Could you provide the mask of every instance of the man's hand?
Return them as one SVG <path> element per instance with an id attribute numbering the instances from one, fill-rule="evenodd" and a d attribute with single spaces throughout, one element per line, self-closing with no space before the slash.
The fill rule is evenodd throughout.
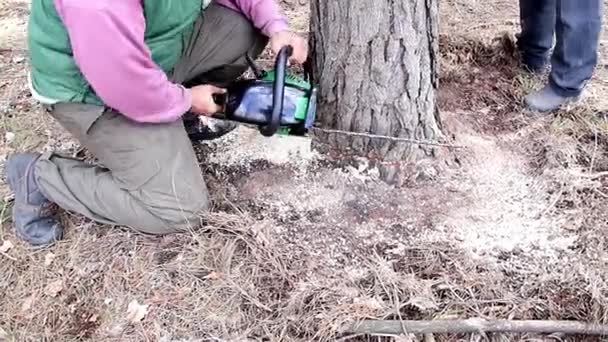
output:
<path id="1" fill-rule="evenodd" d="M 290 63 L 302 64 L 306 61 L 308 53 L 308 46 L 306 40 L 302 37 L 292 32 L 288 31 L 281 31 L 276 33 L 270 38 L 270 42 L 271 48 L 275 55 L 285 46 L 289 45 L 293 47 L 293 52 L 289 60 Z"/>
<path id="2" fill-rule="evenodd" d="M 191 88 L 192 101 L 191 110 L 193 113 L 201 115 L 210 116 L 222 110 L 222 107 L 214 102 L 213 95 L 216 94 L 223 94 L 227 91 L 225 89 L 219 88 L 212 85 L 202 85 L 198 86 L 195 86 Z"/>

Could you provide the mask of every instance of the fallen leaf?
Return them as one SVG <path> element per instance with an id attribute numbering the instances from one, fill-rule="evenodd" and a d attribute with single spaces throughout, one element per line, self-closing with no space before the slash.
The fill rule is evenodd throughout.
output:
<path id="1" fill-rule="evenodd" d="M 0 341 L 5 340 L 3 339 L 8 339 L 8 334 L 1 326 L 0 329 Z"/>
<path id="2" fill-rule="evenodd" d="M 49 253 L 45 255 L 45 259 L 44 263 L 47 267 L 51 265 L 55 258 L 55 255 L 53 253 L 49 252 Z"/>
<path id="3" fill-rule="evenodd" d="M 432 298 L 425 297 L 419 296 L 421 297 L 415 297 L 409 300 L 408 304 L 414 306 L 419 309 L 419 310 L 424 311 L 432 309 L 436 309 L 437 307 L 436 303 L 434 302 Z"/>
<path id="4" fill-rule="evenodd" d="M 372 310 L 382 310 L 384 307 L 381 302 L 377 299 L 373 298 L 354 298 L 353 302 L 366 308 Z"/>
<path id="5" fill-rule="evenodd" d="M 129 303 L 127 311 L 127 320 L 131 323 L 136 323 L 142 320 L 148 312 L 148 309 L 149 305 L 140 305 L 137 300 L 134 300 Z"/>
<path id="6" fill-rule="evenodd" d="M 424 342 L 436 342 L 436 338 L 435 340 L 434 334 L 430 333 L 426 334 L 424 334 Z"/>
<path id="7" fill-rule="evenodd" d="M 34 295 L 32 295 L 23 301 L 21 308 L 21 313 L 23 314 L 29 311 L 31 308 L 35 300 Z"/>
<path id="8" fill-rule="evenodd" d="M 120 337 L 125 329 L 126 328 L 124 324 L 117 324 L 113 326 L 108 328 L 107 331 L 108 336 L 116 338 L 116 337 Z"/>
<path id="9" fill-rule="evenodd" d="M 7 144 L 11 144 L 14 140 L 15 138 L 15 134 L 12 132 L 6 132 L 5 135 L 5 140 Z"/>
<path id="10" fill-rule="evenodd" d="M 4 240 L 2 245 L 0 247 L 0 252 L 3 253 L 7 253 L 10 249 L 14 247 L 14 245 L 8 240 Z"/>
<path id="11" fill-rule="evenodd" d="M 203 277 L 203 279 L 217 280 L 221 278 L 221 273 L 214 271 Z"/>
<path id="12" fill-rule="evenodd" d="M 57 280 L 52 282 L 47 285 L 45 289 L 45 294 L 52 297 L 56 297 L 60 291 L 61 292 L 63 289 L 63 284 L 61 278 Z"/>
<path id="13" fill-rule="evenodd" d="M 415 337 L 413 334 L 409 334 L 405 335 L 402 335 L 394 336 L 394 341 L 397 342 L 413 342 Z"/>

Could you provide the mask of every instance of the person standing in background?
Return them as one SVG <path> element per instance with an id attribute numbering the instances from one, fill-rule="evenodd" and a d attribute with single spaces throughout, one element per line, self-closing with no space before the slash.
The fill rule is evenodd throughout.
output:
<path id="1" fill-rule="evenodd" d="M 541 90 L 533 92 L 525 97 L 525 103 L 528 108 L 535 111 L 546 112 L 556 110 L 566 103 L 578 100 L 587 82 L 591 78 L 597 62 L 598 48 L 602 22 L 603 5 L 602 0 L 520 0 L 521 31 L 517 44 L 522 56 L 522 62 L 527 70 L 534 73 L 542 72 L 549 64 L 551 68 L 548 82 Z M 550 52 L 555 38 L 555 47 L 552 54 Z"/>

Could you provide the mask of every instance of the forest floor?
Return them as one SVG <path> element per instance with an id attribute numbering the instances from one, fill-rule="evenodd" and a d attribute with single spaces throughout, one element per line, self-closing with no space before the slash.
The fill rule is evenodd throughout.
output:
<path id="1" fill-rule="evenodd" d="M 439 102 L 444 128 L 454 143 L 468 148 L 442 152 L 442 159 L 414 164 L 399 184 L 388 185 L 378 179 L 378 169 L 363 160 L 334 161 L 310 148 L 310 139 L 266 138 L 245 127 L 224 138 L 197 147 L 213 201 L 213 213 L 203 231 L 162 238 L 145 237 L 130 230 L 97 225 L 77 215 L 62 213 L 68 236 L 48 249 L 33 250 L 16 238 L 10 226 L 10 198 L 8 188 L 1 183 L 0 270 L 0 340 L 107 341 L 314 341 L 340 338 L 342 324 L 365 318 L 422 319 L 457 318 L 545 319 L 575 319 L 608 324 L 608 175 L 608 42 L 603 34 L 599 65 L 582 102 L 551 115 L 535 115 L 522 110 L 522 94 L 541 86 L 543 79 L 522 73 L 513 56 L 512 37 L 519 29 L 517 2 L 505 0 L 441 0 L 441 56 Z M 27 93 L 25 32 L 29 0 L 7 0 L 0 3 L 0 157 L 4 160 L 9 152 L 28 150 L 76 151 L 78 147 L 65 131 L 44 114 Z M 436 341 L 557 341 L 601 341 L 588 337 L 492 334 L 484 335 L 434 335 Z M 296 28 L 307 31 L 308 3 L 293 1 L 284 5 Z M 387 337 L 357 336 L 343 340 L 372 341 L 391 340 Z M 419 335 L 397 340 L 421 340 Z"/>

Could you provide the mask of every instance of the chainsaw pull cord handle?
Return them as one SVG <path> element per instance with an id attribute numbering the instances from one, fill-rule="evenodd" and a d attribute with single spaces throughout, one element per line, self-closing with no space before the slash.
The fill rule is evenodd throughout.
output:
<path id="1" fill-rule="evenodd" d="M 285 85 L 285 78 L 288 59 L 293 54 L 293 48 L 290 46 L 285 46 L 278 53 L 275 64 L 275 78 L 273 86 L 273 105 L 270 123 L 267 125 L 260 128 L 262 135 L 269 137 L 275 134 L 279 129 L 283 108 Z"/>

